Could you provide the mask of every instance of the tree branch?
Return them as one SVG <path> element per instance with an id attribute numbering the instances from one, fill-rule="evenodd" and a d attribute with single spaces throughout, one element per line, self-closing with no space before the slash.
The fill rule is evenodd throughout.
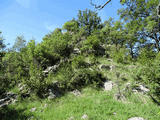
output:
<path id="1" fill-rule="evenodd" d="M 92 0 L 91 1 L 91 5 L 95 7 L 96 9 L 100 10 L 104 8 L 110 1 L 111 3 L 111 0 L 109 0 L 103 5 L 97 5 L 92 2 Z"/>

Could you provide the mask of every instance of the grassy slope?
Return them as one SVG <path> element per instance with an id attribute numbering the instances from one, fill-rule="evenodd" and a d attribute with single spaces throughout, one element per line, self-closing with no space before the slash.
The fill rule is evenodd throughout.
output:
<path id="1" fill-rule="evenodd" d="M 34 116 L 33 119 L 44 120 L 66 120 L 73 116 L 76 120 L 81 120 L 81 118 L 84 114 L 88 114 L 89 120 L 126 120 L 131 117 L 138 116 L 144 117 L 148 120 L 160 120 L 160 113 L 159 115 L 160 110 L 159 107 L 152 103 L 148 97 L 142 95 L 134 94 L 131 96 L 125 101 L 119 101 L 115 100 L 113 95 L 114 91 L 108 92 L 103 91 L 101 90 L 97 90 L 89 88 L 86 88 L 82 90 L 82 95 L 77 97 L 69 93 L 64 96 L 60 98 L 55 99 L 54 101 L 42 100 L 41 101 L 27 100 L 20 103 L 17 103 L 9 106 L 10 109 L 14 109 L 19 112 L 9 113 L 5 116 L 3 116 L 3 119 L 10 120 L 20 120 L 28 118 L 23 116 L 27 116 L 29 117 Z M 36 111 L 34 112 L 30 112 L 31 108 L 34 108 L 32 107 L 36 107 Z M 47 107 L 43 107 L 46 105 L 47 103 Z"/>
<path id="2" fill-rule="evenodd" d="M 96 90 L 90 87 L 82 89 L 82 95 L 77 97 L 71 94 L 72 93 L 67 93 L 64 97 L 58 98 L 52 101 L 46 100 L 48 99 L 43 100 L 39 100 L 35 99 L 22 101 L 9 106 L 9 109 L 1 112 L 4 114 L 0 114 L 2 116 L 0 116 L 2 120 L 21 120 L 25 119 L 25 120 L 32 117 L 33 120 L 67 120 L 71 117 L 74 117 L 74 120 L 81 120 L 81 118 L 84 114 L 88 114 L 89 120 L 127 120 L 128 118 L 138 116 L 143 117 L 148 120 L 160 120 L 160 108 L 151 101 L 147 96 L 140 94 L 131 94 L 133 95 L 126 97 L 128 98 L 124 101 L 118 101 L 114 99 L 114 95 L 117 91 L 117 90 L 116 86 L 111 92 L 106 92 L 102 90 Z M 117 65 L 116 71 L 120 72 L 122 74 L 124 78 L 127 78 L 127 80 L 123 82 L 122 88 L 125 83 L 134 81 L 133 80 L 134 71 L 137 68 L 133 65 L 126 66 L 118 64 L 115 63 L 116 67 Z M 109 79 L 115 82 L 116 82 L 115 71 L 109 71 L 103 70 L 104 75 Z M 106 64 L 111 65 L 111 62 L 110 62 L 103 58 L 100 58 L 99 60 L 101 64 Z M 35 112 L 30 112 L 31 108 L 35 108 L 33 107 L 37 108 Z M 46 105 L 47 103 L 47 107 L 43 107 Z"/>

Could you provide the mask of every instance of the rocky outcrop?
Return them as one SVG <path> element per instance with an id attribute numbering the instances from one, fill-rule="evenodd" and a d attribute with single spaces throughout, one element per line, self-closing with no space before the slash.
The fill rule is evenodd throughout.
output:
<path id="1" fill-rule="evenodd" d="M 6 97 L 2 99 L 0 99 L 0 107 L 3 107 L 8 105 L 17 101 L 17 94 L 11 92 L 7 92 L 9 93 L 6 93 L 5 97 L 6 95 Z"/>

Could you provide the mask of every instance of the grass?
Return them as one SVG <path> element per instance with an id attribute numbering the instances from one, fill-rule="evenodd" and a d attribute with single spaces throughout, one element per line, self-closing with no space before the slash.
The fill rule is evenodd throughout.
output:
<path id="1" fill-rule="evenodd" d="M 71 117 L 75 118 L 72 120 L 82 120 L 81 118 L 85 113 L 88 117 L 88 120 L 127 120 L 132 117 L 142 117 L 148 120 L 160 120 L 160 107 L 153 103 L 148 96 L 138 93 L 137 94 L 131 93 L 131 95 L 128 94 L 125 101 L 118 101 L 114 98 L 114 94 L 117 93 L 117 86 L 111 91 L 107 92 L 100 90 L 95 89 L 88 87 L 81 90 L 82 96 L 75 96 L 71 93 L 67 93 L 63 96 L 59 98 L 52 100 L 44 99 L 40 99 L 33 95 L 30 99 L 20 100 L 17 103 L 10 105 L 6 108 L 0 110 L 0 120 L 70 120 Z M 111 65 L 111 64 L 116 66 L 116 70 L 110 71 L 105 69 L 101 71 L 105 77 L 114 82 L 120 81 L 122 82 L 121 89 L 122 90 L 127 82 L 134 84 L 134 72 L 137 68 L 133 65 L 124 65 L 118 64 L 114 62 L 109 61 L 105 58 L 99 58 L 98 60 L 100 64 Z M 116 72 L 121 73 L 121 78 L 119 79 L 116 78 Z M 19 90 L 15 88 L 11 91 L 16 92 Z M 33 112 L 31 112 L 32 107 L 37 109 Z M 124 82 L 123 79 L 121 79 L 124 78 Z"/>
<path id="2" fill-rule="evenodd" d="M 82 95 L 80 96 L 75 96 L 70 93 L 69 93 L 64 96 L 60 98 L 58 98 L 52 101 L 46 100 L 48 99 L 42 100 L 31 100 L 19 101 L 21 102 L 15 104 L 9 105 L 9 109 L 16 111 L 17 112 L 8 112 L 6 116 L 4 115 L 2 120 L 26 120 L 26 118 L 31 118 L 32 116 L 32 120 L 69 120 L 69 118 L 74 117 L 74 120 L 81 120 L 81 118 L 84 114 L 88 115 L 88 120 L 126 120 L 131 117 L 139 116 L 144 118 L 148 120 L 160 120 L 160 114 L 159 116 L 160 109 L 157 105 L 153 104 L 148 97 L 142 95 L 134 94 L 131 96 L 125 101 L 118 101 L 114 99 L 114 91 L 108 92 L 106 92 L 102 90 L 97 90 L 90 88 L 86 88 L 82 90 Z M 30 110 L 35 107 L 37 111 L 31 112 Z"/>

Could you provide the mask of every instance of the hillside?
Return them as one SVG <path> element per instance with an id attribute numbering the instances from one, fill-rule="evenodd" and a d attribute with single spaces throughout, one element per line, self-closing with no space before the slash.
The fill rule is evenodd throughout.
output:
<path id="1" fill-rule="evenodd" d="M 84 119 L 93 120 L 160 120 L 160 29 L 159 19 L 156 8 L 159 3 L 159 0 L 131 0 L 124 0 L 120 3 L 125 7 L 119 10 L 120 19 L 115 21 L 112 17 L 103 22 L 99 16 L 97 11 L 88 10 L 88 9 L 78 11 L 77 17 L 65 22 L 61 28 L 56 28 L 42 38 L 42 41 L 38 43 L 33 39 L 27 42 L 23 36 L 17 36 L 14 45 L 9 49 L 5 43 L 0 31 L 0 120 L 80 120 Z"/>
<path id="2" fill-rule="evenodd" d="M 99 60 L 97 67 L 104 75 L 107 81 L 112 81 L 112 86 L 108 85 L 107 87 L 103 86 L 99 88 L 93 87 L 85 87 L 78 90 L 76 89 L 72 91 L 68 92 L 61 96 L 53 98 L 40 99 L 33 95 L 31 97 L 24 100 L 21 100 L 19 96 L 18 101 L 8 106 L 9 109 L 5 110 L 1 109 L 1 116 L 2 120 L 21 120 L 25 119 L 32 120 L 80 120 L 84 119 L 89 120 L 127 120 L 133 117 L 141 117 L 147 120 L 160 120 L 160 109 L 153 101 L 150 97 L 146 91 L 138 89 L 135 91 L 137 86 L 141 84 L 139 84 L 134 82 L 134 73 L 137 69 L 138 65 L 126 65 L 118 64 L 109 59 L 102 58 L 97 59 Z M 121 78 L 120 76 L 117 80 L 116 73 L 117 72 L 121 73 Z M 12 90 L 14 93 L 19 91 L 19 88 L 15 88 Z M 117 95 L 120 91 L 122 97 L 118 98 Z M 114 66 L 112 69 L 107 66 Z"/>

